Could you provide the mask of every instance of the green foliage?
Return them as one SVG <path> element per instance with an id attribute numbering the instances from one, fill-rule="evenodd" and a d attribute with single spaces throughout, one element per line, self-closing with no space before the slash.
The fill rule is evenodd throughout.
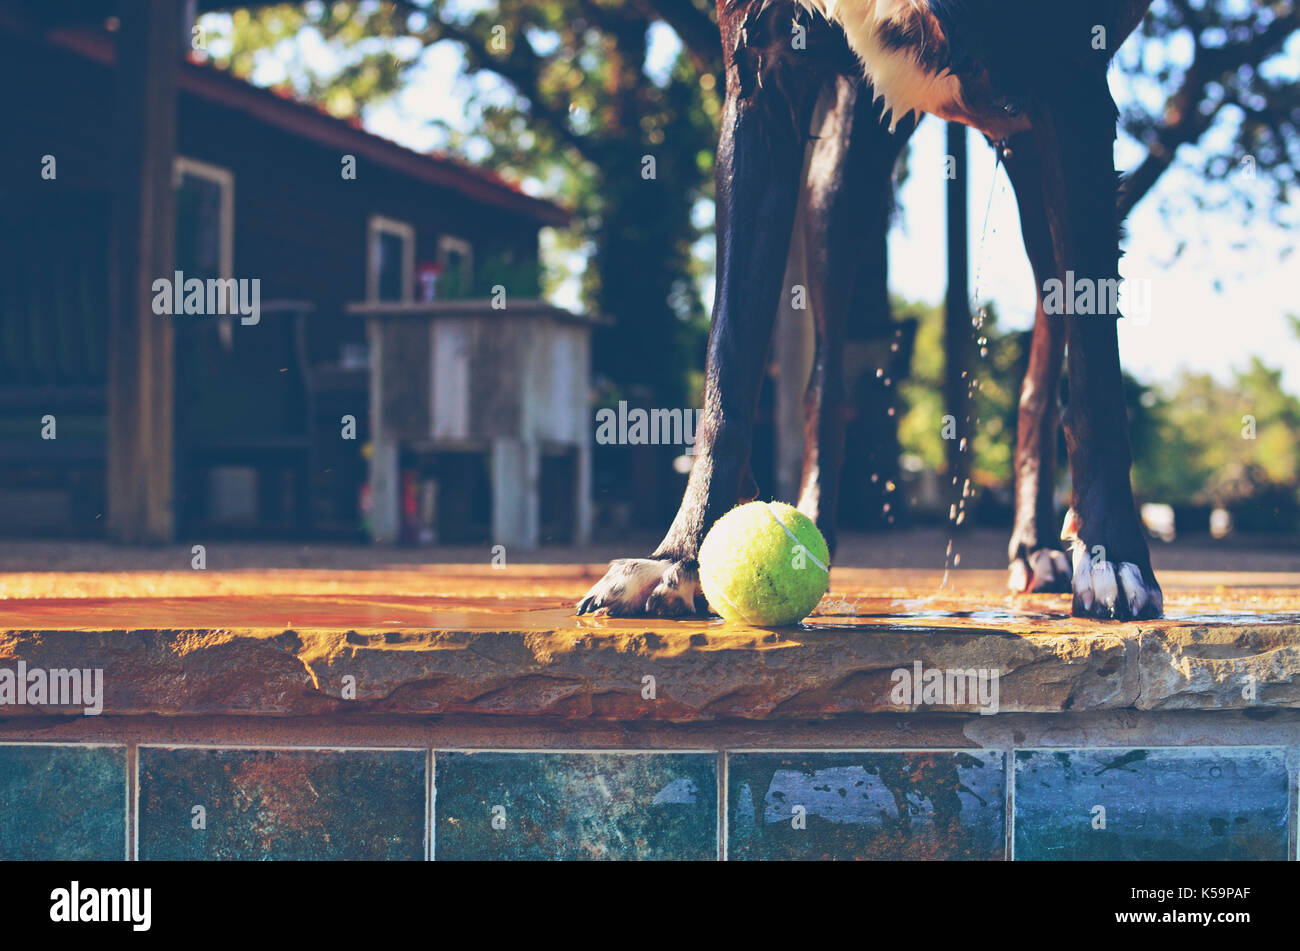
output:
<path id="1" fill-rule="evenodd" d="M 979 356 L 967 371 L 973 385 L 972 478 L 976 486 L 1008 486 L 1011 480 L 1019 386 L 1027 358 L 1027 344 L 1024 334 L 999 330 L 995 308 L 985 307 L 982 326 L 972 329 L 972 351 Z M 895 302 L 895 310 L 901 317 L 910 316 L 919 321 L 911 377 L 899 387 L 906 409 L 898 426 L 902 450 L 920 458 L 928 469 L 943 470 L 946 466 L 945 444 L 942 438 L 944 367 L 944 307 Z"/>
<path id="2" fill-rule="evenodd" d="M 535 297 L 538 293 L 538 277 L 535 268 L 529 263 L 522 264 L 513 259 L 513 255 L 497 254 L 487 258 L 476 266 L 474 277 L 475 286 L 472 292 L 450 293 L 445 296 L 460 296 L 489 297 L 494 287 L 499 285 L 508 288 L 512 294 L 522 297 Z"/>
<path id="3" fill-rule="evenodd" d="M 214 61 L 240 77 L 251 77 L 267 53 L 275 53 L 296 93 L 324 107 L 329 113 L 346 118 L 356 116 L 364 105 L 386 98 L 399 88 L 410 62 L 394 42 L 407 32 L 403 17 L 387 4 L 310 2 L 303 4 L 282 4 L 256 10 L 238 9 L 231 12 L 233 29 L 228 33 L 213 31 L 212 37 L 229 45 Z M 305 31 L 330 50 L 333 67 L 323 70 L 304 54 L 300 40 Z"/>
<path id="4" fill-rule="evenodd" d="M 1236 371 L 1232 385 L 1222 385 L 1206 374 L 1185 374 L 1153 404 L 1156 432 L 1151 451 L 1135 468 L 1135 488 L 1146 498 L 1174 503 L 1233 506 L 1279 487 L 1295 497 L 1300 483 L 1300 400 L 1284 391 L 1281 373 L 1255 358 L 1245 370 Z"/>
<path id="5" fill-rule="evenodd" d="M 1143 500 L 1179 505 L 1239 505 L 1256 497 L 1287 495 L 1300 500 L 1300 400 L 1284 391 L 1281 371 L 1269 367 L 1256 358 L 1226 386 L 1207 374 L 1185 374 L 1168 387 L 1148 387 L 1126 374 L 1124 380 L 1136 495 Z M 978 488 L 1011 486 L 1019 389 L 1028 357 L 1029 332 L 1001 331 L 994 311 L 989 307 L 982 329 L 975 331 L 982 353 L 970 371 L 978 383 L 974 398 L 973 479 Z M 942 307 L 896 302 L 896 311 L 918 320 L 912 375 L 900 388 L 905 409 L 898 428 L 903 451 L 920 458 L 926 467 L 940 472 L 946 468 L 945 445 L 942 439 L 944 352 Z M 1068 464 L 1061 445 L 1057 469 L 1063 485 L 1068 477 Z M 1063 400 L 1069 383 L 1063 379 L 1061 389 Z M 1251 419 L 1254 436 L 1247 439 Z"/>
<path id="6" fill-rule="evenodd" d="M 530 180 L 577 211 L 575 228 L 552 236 L 557 260 L 591 258 L 581 278 L 587 307 L 616 319 L 618 329 L 597 334 L 596 355 L 605 400 L 647 394 L 661 405 L 697 405 L 706 318 L 700 289 L 713 264 L 701 250 L 712 232 L 708 207 L 720 104 L 718 39 L 704 0 L 484 0 L 475 4 L 430 0 L 420 9 L 372 0 L 339 0 L 236 11 L 220 65 L 247 77 L 273 53 L 296 91 L 342 117 L 352 117 L 400 89 L 429 45 L 452 43 L 463 57 L 465 123 L 443 132 L 449 149 L 519 180 Z M 1187 144 L 1204 174 L 1227 190 L 1194 195 L 1196 201 L 1253 200 L 1238 174 L 1244 158 L 1277 189 L 1274 213 L 1285 210 L 1300 154 L 1300 96 L 1296 65 L 1283 51 L 1300 24 L 1296 0 L 1157 0 L 1143 27 L 1146 42 L 1120 61 L 1133 93 L 1121 123 L 1149 152 L 1130 179 L 1129 201 L 1139 201 Z M 1144 499 L 1174 503 L 1223 502 L 1280 486 L 1294 495 L 1300 474 L 1300 404 L 1282 390 L 1279 373 L 1256 360 L 1227 387 L 1206 376 L 1184 376 L 1173 387 L 1151 390 L 1126 377 L 1136 490 Z M 1027 355 L 1027 334 L 1001 331 L 991 309 L 979 331 L 986 353 L 974 361 L 973 476 L 980 486 L 1010 484 L 1018 389 Z M 903 449 L 933 469 L 944 469 L 942 308 L 899 304 L 919 321 L 912 377 L 900 387 L 905 409 L 898 426 Z M 648 60 L 650 30 L 667 22 L 685 43 L 668 70 L 653 70 Z M 303 56 L 305 36 L 332 54 L 325 58 Z M 1242 439 L 1242 416 L 1256 419 L 1257 439 Z M 479 281 L 512 265 L 481 262 Z M 655 179 L 642 178 L 643 158 L 655 157 Z M 544 276 L 547 290 L 566 275 L 558 269 Z"/>
<path id="7" fill-rule="evenodd" d="M 696 203 L 711 198 L 712 155 L 720 106 L 713 61 L 684 46 L 665 75 L 655 75 L 647 58 L 650 28 L 661 21 L 655 4 L 627 4 L 613 0 L 498 0 L 473 5 L 432 0 L 416 11 L 392 3 L 339 1 L 235 12 L 229 52 L 217 61 L 239 75 L 250 76 L 270 51 L 284 66 L 296 91 L 346 118 L 392 94 L 406 81 L 426 46 L 450 42 L 462 53 L 467 83 L 464 127 L 445 130 L 448 147 L 517 180 L 530 180 L 577 211 L 576 227 L 554 239 L 557 252 L 591 251 L 591 261 L 581 277 L 586 306 L 616 320 L 616 329 L 597 333 L 596 358 L 612 394 L 634 387 L 664 405 L 684 405 L 692 370 L 701 362 L 708 321 L 699 291 L 702 264 L 692 252 L 703 231 L 691 218 Z M 690 0 L 671 2 L 673 22 L 695 24 L 700 46 L 708 49 L 709 20 Z M 329 48 L 336 68 L 318 71 L 302 54 L 304 36 Z M 641 176 L 646 155 L 655 159 L 654 179 Z M 563 274 L 549 274 L 544 285 L 551 288 Z"/>
<path id="8" fill-rule="evenodd" d="M 1253 213 L 1256 192 L 1248 186 L 1256 176 L 1271 183 L 1276 201 L 1266 210 L 1277 220 L 1286 208 L 1300 162 L 1300 74 L 1294 54 L 1294 36 L 1300 29 L 1300 5 L 1294 0 L 1156 0 L 1141 29 L 1143 42 L 1118 59 L 1134 97 L 1121 116 L 1121 126 L 1149 150 L 1133 175 L 1133 202 L 1139 199 L 1174 161 L 1180 146 L 1197 145 L 1191 157 L 1207 180 L 1225 187 L 1200 189 L 1192 198 L 1204 208 L 1234 202 Z"/>

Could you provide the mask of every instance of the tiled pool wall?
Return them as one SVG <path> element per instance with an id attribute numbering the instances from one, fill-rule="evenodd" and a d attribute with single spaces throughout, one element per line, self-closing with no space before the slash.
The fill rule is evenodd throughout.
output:
<path id="1" fill-rule="evenodd" d="M 242 859 L 527 860 L 623 858 L 691 860 L 834 859 L 1063 860 L 1086 859 L 1293 859 L 1295 854 L 1297 748 L 1289 746 L 1213 746 L 966 749 L 530 750 L 4 742 L 0 744 L 0 860 Z"/>

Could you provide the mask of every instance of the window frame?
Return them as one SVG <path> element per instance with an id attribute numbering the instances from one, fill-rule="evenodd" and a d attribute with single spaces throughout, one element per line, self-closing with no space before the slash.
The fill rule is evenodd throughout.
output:
<path id="1" fill-rule="evenodd" d="M 217 185 L 221 193 L 218 221 L 219 232 L 219 272 L 216 277 L 223 280 L 233 279 L 234 235 L 234 174 L 231 169 L 182 155 L 176 155 L 173 160 L 172 173 L 173 190 L 179 190 L 185 175 L 204 179 Z"/>
<path id="2" fill-rule="evenodd" d="M 415 274 L 416 228 L 408 222 L 380 215 L 374 214 L 368 217 L 366 237 L 366 301 L 379 302 L 379 280 L 376 238 L 381 234 L 395 235 L 403 241 L 402 262 L 402 279 L 401 303 L 412 303 L 415 298 Z"/>
<path id="3" fill-rule="evenodd" d="M 463 262 L 462 266 L 465 272 L 464 293 L 468 295 L 473 287 L 474 275 L 474 261 L 473 246 L 469 240 L 456 235 L 445 234 L 438 237 L 436 248 L 436 260 L 443 276 L 448 274 L 449 252 L 455 252 L 460 254 Z"/>

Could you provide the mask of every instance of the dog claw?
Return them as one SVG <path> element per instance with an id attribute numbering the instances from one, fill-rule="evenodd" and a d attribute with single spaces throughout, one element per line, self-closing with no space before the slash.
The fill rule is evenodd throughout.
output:
<path id="1" fill-rule="evenodd" d="M 1016 557 L 1009 566 L 1008 588 L 1015 593 L 1065 593 L 1070 591 L 1070 563 L 1063 551 L 1044 548 Z"/>
<path id="2" fill-rule="evenodd" d="M 1030 574 L 1022 560 L 1018 559 L 1010 564 L 1008 578 L 1008 587 L 1014 593 L 1022 593 L 1028 589 L 1030 581 Z"/>
<path id="3" fill-rule="evenodd" d="M 1085 613 L 1091 612 L 1095 599 L 1092 582 L 1092 564 L 1085 547 L 1080 544 L 1073 547 L 1073 572 L 1072 583 L 1076 616 L 1080 605 Z"/>
<path id="4" fill-rule="evenodd" d="M 697 570 L 693 562 L 644 558 L 640 559 L 620 559 L 612 562 L 606 573 L 575 606 L 577 615 L 594 614 L 616 617 L 646 616 L 661 617 L 678 617 L 704 613 L 702 593 L 699 586 Z"/>
<path id="5" fill-rule="evenodd" d="M 1158 584 L 1152 579 L 1148 581 L 1140 566 L 1132 562 L 1092 561 L 1087 545 L 1076 537 L 1072 541 L 1073 567 L 1073 614 L 1077 617 L 1128 620 L 1157 618 L 1163 614 L 1163 596 Z"/>
<path id="6" fill-rule="evenodd" d="M 1119 575 L 1120 584 L 1128 601 L 1130 615 L 1135 618 L 1150 616 L 1157 617 L 1163 615 L 1163 598 L 1161 589 L 1157 586 L 1149 587 L 1145 584 L 1140 567 L 1130 562 L 1125 562 L 1120 564 Z M 1152 614 L 1145 613 L 1144 609 L 1150 607 Z"/>
<path id="7" fill-rule="evenodd" d="M 1114 565 L 1103 561 L 1093 566 L 1092 573 L 1092 586 L 1095 597 L 1095 605 L 1098 610 L 1103 610 L 1109 616 L 1115 616 L 1116 603 L 1119 593 L 1119 587 Z"/>

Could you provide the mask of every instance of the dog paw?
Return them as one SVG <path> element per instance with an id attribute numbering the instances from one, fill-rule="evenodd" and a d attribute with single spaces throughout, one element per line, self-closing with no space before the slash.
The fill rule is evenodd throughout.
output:
<path id="1" fill-rule="evenodd" d="M 1069 560 L 1064 552 L 1056 549 L 1043 548 L 1027 553 L 1023 552 L 1010 563 L 1008 575 L 1008 586 L 1013 593 L 1068 593 L 1071 589 L 1071 569 Z"/>
<path id="2" fill-rule="evenodd" d="M 605 574 L 576 606 L 576 614 L 601 614 L 613 617 L 651 616 L 656 617 L 678 617 L 707 613 L 707 604 L 699 584 L 697 567 L 693 561 L 642 558 L 614 560 Z"/>
<path id="3" fill-rule="evenodd" d="M 1163 616 L 1163 594 L 1149 566 L 1144 569 L 1138 562 L 1114 558 L 1114 553 L 1101 544 L 1090 546 L 1076 534 L 1078 522 L 1072 511 L 1067 517 L 1063 537 L 1070 544 L 1073 564 L 1072 581 L 1073 594 L 1072 613 L 1075 617 L 1127 620 L 1144 620 Z"/>

